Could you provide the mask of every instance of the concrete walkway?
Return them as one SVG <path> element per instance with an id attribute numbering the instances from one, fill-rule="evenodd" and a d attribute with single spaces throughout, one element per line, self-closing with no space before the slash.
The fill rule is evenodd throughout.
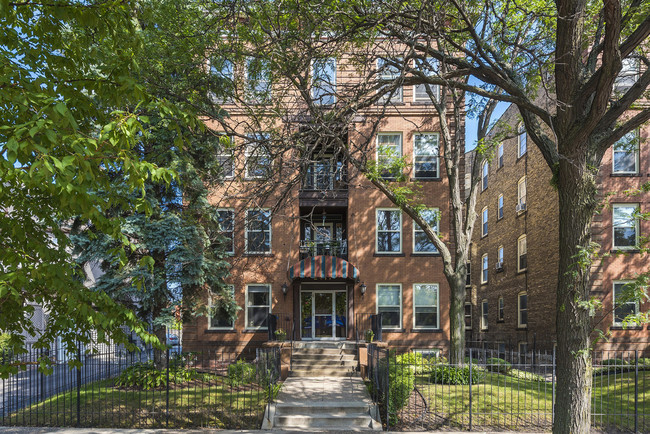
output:
<path id="1" fill-rule="evenodd" d="M 105 429 L 83 428 L 36 428 L 32 427 L 26 428 L 14 428 L 0 427 L 0 433 L 5 434 L 44 434 L 48 433 L 65 434 L 178 434 L 250 434 L 281 433 L 290 432 L 295 434 L 295 431 L 271 430 L 273 431 L 245 430 L 238 431 L 230 430 L 212 430 L 208 429 L 200 430 L 170 430 L 148 429 Z M 350 432 L 348 431 L 316 430 L 310 430 L 311 433 L 320 432 L 332 434 Z M 497 432 L 473 431 L 472 434 L 507 434 L 507 432 Z M 467 434 L 467 431 L 460 432 L 444 431 L 444 434 Z M 410 434 L 407 432 L 388 432 L 395 434 Z M 536 434 L 534 433 L 518 432 L 515 434 Z M 422 432 L 417 433 L 422 434 Z"/>
<path id="2" fill-rule="evenodd" d="M 364 383 L 359 377 L 353 376 L 351 377 L 290 377 L 285 380 L 276 400 L 277 403 L 296 405 L 307 404 L 305 405 L 328 402 L 363 402 L 369 404 L 373 404 Z"/>

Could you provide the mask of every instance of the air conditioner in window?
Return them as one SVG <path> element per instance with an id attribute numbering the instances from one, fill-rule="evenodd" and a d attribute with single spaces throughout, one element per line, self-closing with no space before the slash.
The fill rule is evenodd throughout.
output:
<path id="1" fill-rule="evenodd" d="M 504 269 L 504 265 L 503 261 L 498 261 L 497 263 L 496 261 L 495 267 L 496 271 L 503 271 Z"/>
<path id="2" fill-rule="evenodd" d="M 516 212 L 522 212 L 526 211 L 527 207 L 525 202 L 520 202 L 522 203 L 518 203 L 516 207 Z"/>

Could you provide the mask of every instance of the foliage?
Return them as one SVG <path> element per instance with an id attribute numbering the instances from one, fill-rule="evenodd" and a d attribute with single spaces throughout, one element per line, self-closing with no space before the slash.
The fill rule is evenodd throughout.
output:
<path id="1" fill-rule="evenodd" d="M 388 357 L 390 360 L 388 370 L 388 383 L 389 391 L 388 408 L 391 419 L 395 418 L 397 414 L 408 402 L 410 396 L 414 389 L 415 379 L 415 370 L 413 366 L 400 363 L 398 358 L 392 354 Z M 381 359 L 378 365 L 378 378 L 385 382 L 388 359 Z"/>
<path id="2" fill-rule="evenodd" d="M 143 390 L 148 390 L 155 389 L 167 386 L 167 378 L 169 375 L 169 380 L 174 383 L 182 384 L 198 378 L 197 370 L 170 365 L 169 370 L 156 368 L 152 360 L 148 362 L 137 363 L 130 366 L 120 373 L 115 382 L 116 386 L 122 388 L 135 388 Z"/>
<path id="3" fill-rule="evenodd" d="M 446 365 L 442 364 L 434 366 L 429 377 L 432 383 L 452 385 L 466 385 L 470 384 L 470 365 L 460 366 Z M 472 384 L 479 384 L 484 376 L 484 371 L 477 366 L 472 368 L 471 377 Z"/>
<path id="4" fill-rule="evenodd" d="M 276 339 L 277 340 L 281 342 L 285 341 L 287 336 L 287 332 L 284 330 L 280 328 L 281 329 L 278 329 L 274 332 Z"/>
<path id="5" fill-rule="evenodd" d="M 511 364 L 508 362 L 500 358 L 488 358 L 486 361 L 486 369 L 495 372 L 503 373 L 504 374 L 508 373 L 511 369 Z"/>
<path id="6" fill-rule="evenodd" d="M 510 369 L 507 374 L 509 376 L 520 379 L 524 380 L 542 382 L 547 381 L 540 375 L 536 374 L 532 372 L 522 370 L 514 369 Z"/>
<path id="7" fill-rule="evenodd" d="M 374 337 L 374 332 L 370 329 L 369 329 L 365 331 L 365 340 L 367 343 L 371 343 L 373 341 Z"/>
<path id="8" fill-rule="evenodd" d="M 228 365 L 228 377 L 232 384 L 238 386 L 242 385 L 249 384 L 255 381 L 256 375 L 256 370 L 254 365 L 245 361 L 240 359 L 236 363 Z"/>
<path id="9" fill-rule="evenodd" d="M 13 354 L 12 349 L 9 342 L 11 335 L 4 333 L 0 333 L 0 364 L 4 363 L 9 360 L 10 360 Z"/>

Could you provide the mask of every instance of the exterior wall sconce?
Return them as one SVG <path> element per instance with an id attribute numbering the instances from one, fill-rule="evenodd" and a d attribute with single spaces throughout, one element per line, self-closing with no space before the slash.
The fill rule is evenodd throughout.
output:
<path id="1" fill-rule="evenodd" d="M 285 281 L 281 287 L 282 292 L 285 297 L 288 291 L 288 286 Z"/>
<path id="2" fill-rule="evenodd" d="M 362 282 L 362 283 L 360 287 L 361 292 L 362 296 L 365 295 L 367 289 L 367 285 L 366 287 L 365 282 Z"/>

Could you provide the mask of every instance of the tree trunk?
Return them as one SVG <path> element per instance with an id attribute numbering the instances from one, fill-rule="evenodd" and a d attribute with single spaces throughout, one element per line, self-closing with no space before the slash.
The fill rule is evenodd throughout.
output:
<path id="1" fill-rule="evenodd" d="M 162 350 L 155 347 L 154 348 L 153 356 L 154 360 L 154 366 L 158 369 L 162 370 L 162 369 L 166 368 L 166 350 Z M 157 326 L 154 330 L 154 334 L 160 341 L 164 345 L 166 345 L 166 326 Z"/>
<path id="2" fill-rule="evenodd" d="M 557 342 L 557 388 L 553 433 L 587 433 L 590 429 L 590 405 L 592 382 L 592 370 L 590 346 L 591 317 L 588 303 L 590 296 L 589 278 L 592 258 L 590 251 L 592 218 L 596 205 L 596 193 L 595 174 L 587 170 L 586 158 L 577 157 L 560 160 L 558 184 L 559 202 L 559 236 L 560 242 L 556 324 Z"/>
<path id="3" fill-rule="evenodd" d="M 452 276 L 448 276 L 447 280 L 450 286 L 450 298 L 451 302 L 450 311 L 450 345 L 449 362 L 452 364 L 463 364 L 465 351 L 465 314 L 464 310 L 465 306 L 466 289 L 466 285 L 465 275 L 460 273 L 456 273 Z"/>

